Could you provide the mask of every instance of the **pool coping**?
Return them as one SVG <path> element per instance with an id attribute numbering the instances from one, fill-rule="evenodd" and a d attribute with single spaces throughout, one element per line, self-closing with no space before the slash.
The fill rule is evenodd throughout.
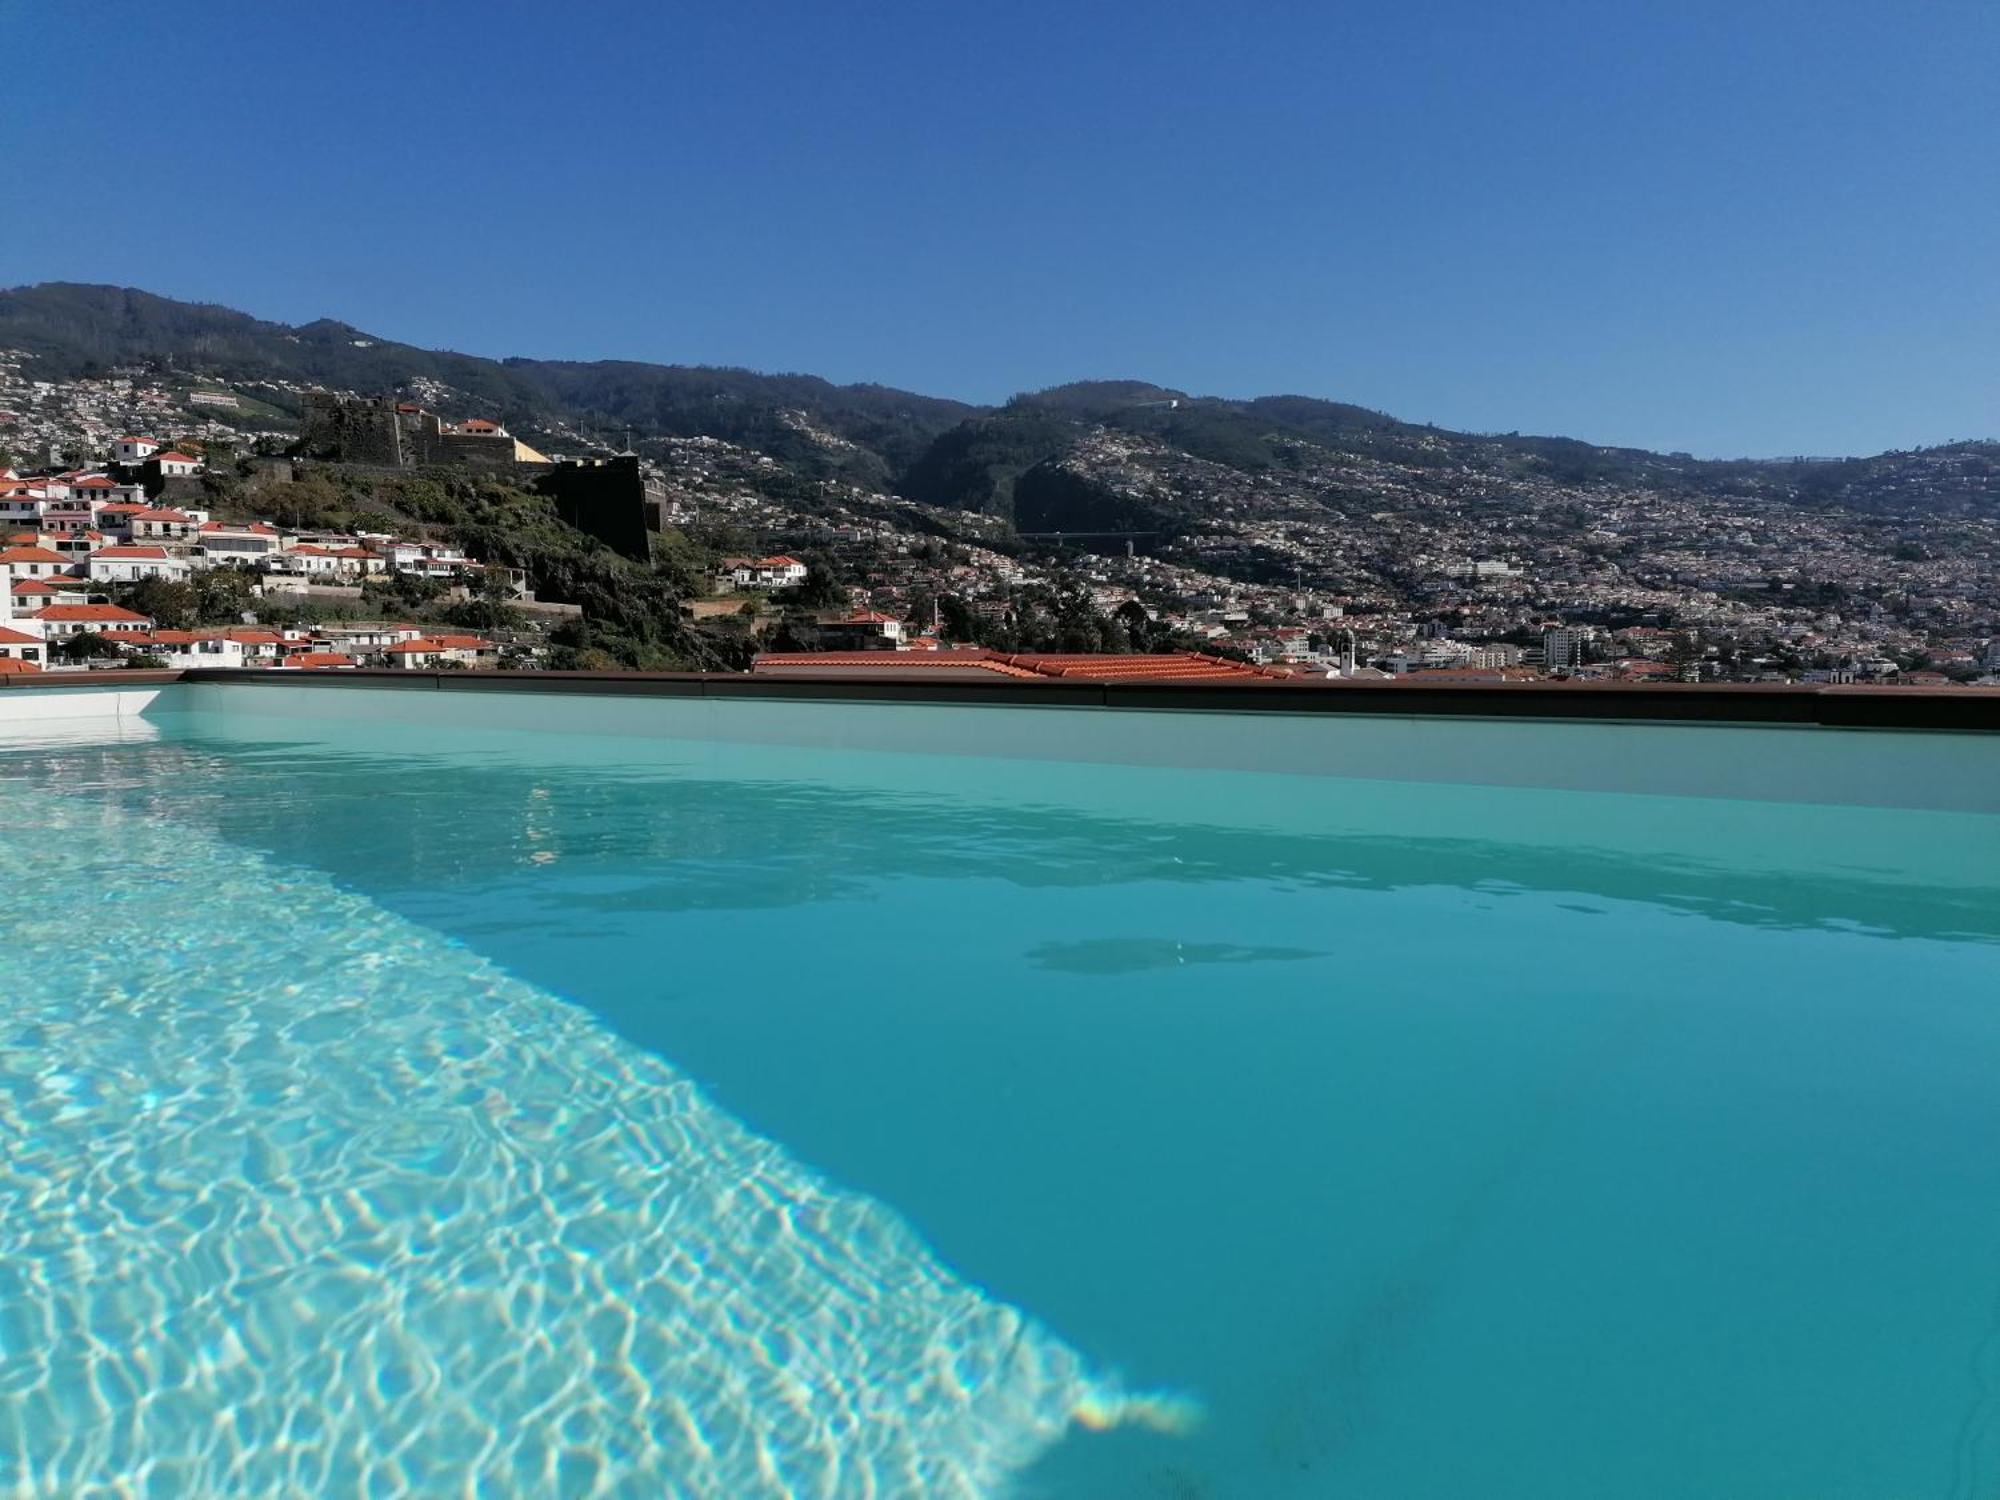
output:
<path id="1" fill-rule="evenodd" d="M 357 670 L 301 671 L 197 668 L 0 676 L 0 692 L 142 688 L 180 683 L 248 688 L 372 689 L 812 702 L 1028 706 L 1135 710 L 1671 723 L 2000 732 L 2000 689 L 1748 684 L 1496 683 L 1438 685 L 1400 680 L 1343 682 L 1266 680 L 1230 684 L 1068 680 L 887 680 L 864 673 L 782 678 L 747 674 Z"/>

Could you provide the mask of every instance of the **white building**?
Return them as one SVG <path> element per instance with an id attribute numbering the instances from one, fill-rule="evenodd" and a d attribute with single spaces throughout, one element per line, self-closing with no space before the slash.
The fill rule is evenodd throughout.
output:
<path id="1" fill-rule="evenodd" d="M 20 545 L 0 549 L 0 568 L 9 583 L 25 579 L 44 578 L 68 573 L 73 565 L 72 559 L 38 545 Z"/>
<path id="2" fill-rule="evenodd" d="M 498 647 L 493 643 L 471 635 L 444 634 L 403 641 L 383 649 L 383 656 L 389 666 L 411 670 L 431 669 L 446 664 L 468 667 L 489 665 L 497 660 Z"/>
<path id="3" fill-rule="evenodd" d="M 205 512 L 163 508 L 148 508 L 130 516 L 130 535 L 135 542 L 186 542 L 195 538 L 208 517 Z"/>
<path id="4" fill-rule="evenodd" d="M 273 527 L 260 522 L 237 524 L 208 520 L 199 527 L 196 538 L 203 555 L 219 563 L 250 561 L 277 554 L 284 549 L 285 537 Z"/>
<path id="5" fill-rule="evenodd" d="M 99 633 L 109 630 L 151 629 L 153 622 L 149 617 L 116 606 L 100 604 L 54 604 L 41 609 L 33 618 L 40 622 L 44 636 L 51 643 L 68 636 L 88 632 Z"/>
<path id="6" fill-rule="evenodd" d="M 1592 633 L 1580 627 L 1553 626 L 1543 630 L 1543 647 L 1545 664 L 1550 671 L 1573 670 L 1585 661 Z"/>
<path id="7" fill-rule="evenodd" d="M 164 547 L 156 545 L 116 545 L 99 548 L 86 557 L 86 577 L 93 582 L 135 582 L 143 579 L 158 578 L 170 581 L 185 581 L 194 566 L 188 558 L 171 555 Z"/>

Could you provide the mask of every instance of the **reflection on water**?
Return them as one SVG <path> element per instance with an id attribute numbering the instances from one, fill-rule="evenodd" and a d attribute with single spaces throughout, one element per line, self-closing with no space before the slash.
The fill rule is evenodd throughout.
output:
<path id="1" fill-rule="evenodd" d="M 1029 949 L 1025 957 L 1032 963 L 1047 970 L 1085 975 L 1129 974 L 1188 965 L 1257 963 L 1307 960 L 1331 956 L 1324 950 L 1318 950 L 1217 943 L 1184 942 L 1176 939 L 1128 939 L 1106 938 L 1063 943 L 1041 943 Z"/>

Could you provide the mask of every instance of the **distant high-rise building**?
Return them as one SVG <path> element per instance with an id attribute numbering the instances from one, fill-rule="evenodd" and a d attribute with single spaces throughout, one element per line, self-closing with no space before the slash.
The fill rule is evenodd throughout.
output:
<path id="1" fill-rule="evenodd" d="M 1577 627 L 1553 626 L 1543 630 L 1543 644 L 1545 665 L 1550 671 L 1569 670 L 1580 665 L 1584 659 L 1589 633 Z"/>

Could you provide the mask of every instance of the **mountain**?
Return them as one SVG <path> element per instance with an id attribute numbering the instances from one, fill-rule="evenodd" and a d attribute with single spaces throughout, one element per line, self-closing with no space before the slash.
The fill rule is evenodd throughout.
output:
<path id="1" fill-rule="evenodd" d="M 135 363 L 205 375 L 226 381 L 277 381 L 367 392 L 401 390 L 420 380 L 449 387 L 470 414 L 494 415 L 525 434 L 545 431 L 558 424 L 655 436 L 710 436 L 760 449 L 781 459 L 832 470 L 855 470 L 851 478 L 882 484 L 916 459 L 934 438 L 976 410 L 962 403 L 867 384 L 839 386 L 813 376 L 616 361 L 579 362 L 489 358 L 415 348 L 328 318 L 293 328 L 216 305 L 180 302 L 131 288 L 52 283 L 0 291 L 0 345 L 35 354 L 40 378 L 70 378 Z"/>
<path id="2" fill-rule="evenodd" d="M 1706 461 L 1554 437 L 1471 434 L 1412 424 L 1361 406 L 1290 394 L 1232 401 L 1129 380 L 1082 381 L 1025 394 L 993 409 L 867 384 L 839 386 L 809 375 L 615 361 L 498 360 L 401 344 L 328 319 L 293 328 L 219 306 L 185 303 L 126 288 L 56 283 L 0 291 L 0 346 L 32 352 L 37 376 L 59 379 L 136 363 L 234 382 L 268 381 L 375 392 L 414 389 L 448 415 L 495 415 L 525 436 L 572 448 L 578 432 L 630 433 L 643 452 L 649 440 L 710 436 L 760 452 L 805 479 L 835 479 L 941 508 L 985 512 L 1027 531 L 1199 531 L 1226 516 L 1323 519 L 1421 504 L 1501 506 L 1530 495 L 1574 504 L 1582 517 L 1601 501 L 1649 496 L 1887 515 L 2000 517 L 2000 444 L 1972 443 L 1858 459 Z"/>

